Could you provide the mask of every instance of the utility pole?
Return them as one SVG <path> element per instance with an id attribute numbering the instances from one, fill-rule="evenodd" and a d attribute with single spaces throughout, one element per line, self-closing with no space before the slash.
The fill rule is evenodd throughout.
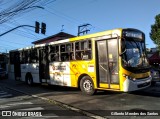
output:
<path id="1" fill-rule="evenodd" d="M 80 34 L 84 34 L 83 35 L 88 33 L 90 30 L 86 28 L 92 24 L 84 24 L 79 26 L 78 27 L 78 34 L 76 35 L 80 36 Z"/>

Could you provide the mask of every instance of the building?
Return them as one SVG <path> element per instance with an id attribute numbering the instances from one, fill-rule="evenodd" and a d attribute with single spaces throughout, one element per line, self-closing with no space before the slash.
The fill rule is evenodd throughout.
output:
<path id="1" fill-rule="evenodd" d="M 54 41 L 56 41 L 64 39 L 71 38 L 75 37 L 75 36 L 64 32 L 60 32 L 56 34 L 43 39 L 42 39 L 32 42 L 34 45 L 40 45 L 38 44 L 48 43 Z"/>

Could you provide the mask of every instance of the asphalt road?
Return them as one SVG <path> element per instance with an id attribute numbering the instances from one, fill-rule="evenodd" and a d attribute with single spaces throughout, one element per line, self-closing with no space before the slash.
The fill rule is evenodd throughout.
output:
<path id="1" fill-rule="evenodd" d="M 25 119 L 33 119 L 37 118 L 40 119 L 51 119 L 55 118 L 66 119 L 66 118 L 73 119 L 79 119 L 83 118 L 86 119 L 90 119 L 90 117 L 88 117 L 82 114 L 75 111 L 69 110 L 53 103 L 51 101 L 44 98 L 39 98 L 35 96 L 28 95 L 20 91 L 14 89 L 8 88 L 5 86 L 0 85 L 0 119 Z"/>
<path id="2" fill-rule="evenodd" d="M 148 88 L 144 90 L 134 92 L 130 93 L 122 93 L 107 91 L 99 91 L 96 95 L 92 96 L 83 95 L 78 89 L 64 87 L 54 86 L 43 86 L 39 85 L 29 86 L 22 82 L 18 82 L 13 80 L 0 80 L 0 85 L 4 87 L 9 90 L 23 92 L 21 93 L 25 96 L 29 94 L 32 98 L 38 98 L 41 102 L 46 101 L 50 102 L 56 106 L 61 107 L 61 108 L 67 110 L 65 109 L 73 110 L 75 113 L 78 112 L 81 114 L 83 114 L 93 118 L 103 118 L 103 117 L 111 119 L 131 119 L 136 117 L 136 119 L 142 119 L 140 118 L 148 119 L 152 118 L 153 119 L 159 119 L 160 117 L 160 84 L 157 84 L 153 87 Z"/>

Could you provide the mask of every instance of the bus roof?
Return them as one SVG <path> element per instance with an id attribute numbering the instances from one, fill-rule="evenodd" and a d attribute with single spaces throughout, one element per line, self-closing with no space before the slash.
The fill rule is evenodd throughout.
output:
<path id="1" fill-rule="evenodd" d="M 71 38 L 61 40 L 49 42 L 50 43 L 45 43 L 36 45 L 23 48 L 12 50 L 9 52 L 16 51 L 26 50 L 29 49 L 36 48 L 50 45 L 63 43 L 71 41 L 71 42 L 74 41 L 85 39 L 89 38 L 102 37 L 100 36 L 112 35 L 112 37 L 116 37 L 117 35 L 120 36 L 121 36 L 122 30 L 124 29 L 121 28 L 115 28 L 117 29 L 107 30 L 100 32 L 89 34 L 81 36 L 79 36 Z M 126 28 L 125 29 L 128 30 L 126 29 L 131 30 L 136 30 L 138 29 Z"/>

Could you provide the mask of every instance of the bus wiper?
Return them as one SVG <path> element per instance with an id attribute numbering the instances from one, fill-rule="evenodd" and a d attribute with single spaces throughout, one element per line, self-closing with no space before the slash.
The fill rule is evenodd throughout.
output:
<path id="1" fill-rule="evenodd" d="M 118 55 L 121 56 L 126 52 L 126 47 L 125 50 L 120 54 Z"/>
<path id="2" fill-rule="evenodd" d="M 125 50 L 120 54 L 118 55 L 121 56 L 123 61 L 127 66 L 129 65 L 127 61 L 125 60 L 126 59 L 122 57 L 122 56 L 125 52 L 126 54 L 127 49 L 126 51 L 126 47 Z"/>

